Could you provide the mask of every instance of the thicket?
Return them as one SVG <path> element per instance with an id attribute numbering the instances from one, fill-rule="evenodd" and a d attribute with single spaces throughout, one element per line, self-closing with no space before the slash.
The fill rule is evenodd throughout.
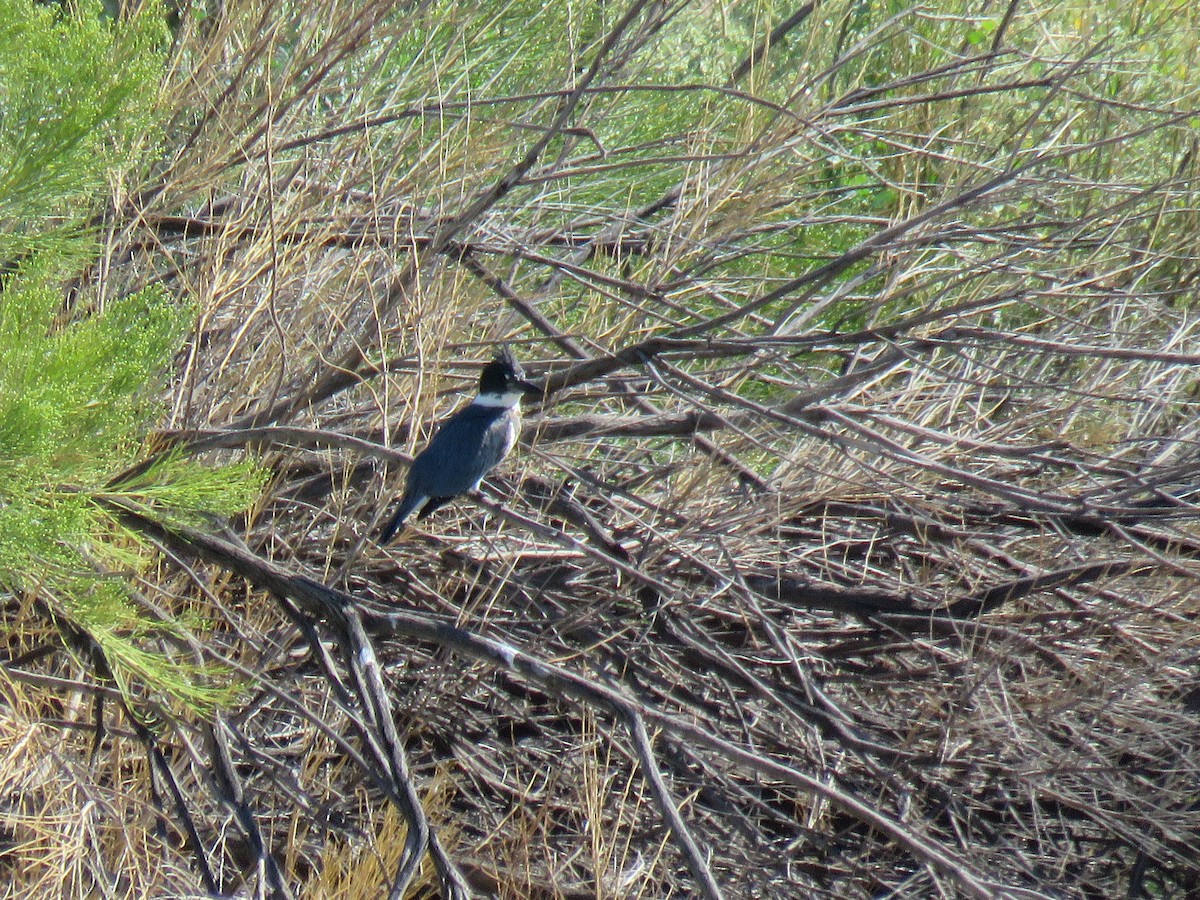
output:
<path id="1" fill-rule="evenodd" d="M 901 2 L 541 4 L 250 3 L 184 7 L 169 33 L 153 8 L 118 24 L 19 8 L 92 54 L 134 52 L 98 66 L 129 90 L 82 131 L 90 181 L 49 207 L 71 262 L 30 293 L 23 384 L 45 425 L 26 508 L 54 504 L 54 523 L 10 569 L 6 621 L 20 626 L 7 660 L 0 779 L 23 806 L 5 812 L 14 894 L 104 890 L 141 897 L 256 890 L 269 896 L 463 896 L 1187 897 L 1200 889 L 1196 457 L 1197 12 L 1182 2 L 913 5 Z M 485 487 L 385 548 L 371 539 L 410 458 L 505 341 L 547 387 L 513 459 Z M 215 705 L 143 676 L 114 708 L 111 679 L 28 578 L 66 569 L 153 614 L 154 626 L 115 628 L 128 648 L 181 648 L 202 686 L 240 685 Z M 100 335 L 125 368 L 111 379 L 72 349 Z M 48 263 L 20 244 L 1 299 Z M 37 378 L 55 351 L 74 360 L 58 381 Z M 137 560 L 121 565 L 97 547 L 136 547 Z M 60 88 L 92 83 L 59 67 Z"/>

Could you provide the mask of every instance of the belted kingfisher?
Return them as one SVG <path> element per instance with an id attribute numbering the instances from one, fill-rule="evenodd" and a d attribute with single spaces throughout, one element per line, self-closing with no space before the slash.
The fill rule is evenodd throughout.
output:
<path id="1" fill-rule="evenodd" d="M 515 444 L 520 430 L 519 400 L 526 394 L 540 396 L 543 390 L 524 379 L 523 369 L 507 347 L 483 368 L 480 378 L 478 395 L 441 424 L 427 446 L 416 456 L 407 476 L 406 488 L 397 511 L 380 533 L 378 542 L 385 543 L 399 530 L 413 511 L 419 509 L 418 518 L 423 519 L 458 495 L 476 489 L 484 477 L 507 456 Z"/>

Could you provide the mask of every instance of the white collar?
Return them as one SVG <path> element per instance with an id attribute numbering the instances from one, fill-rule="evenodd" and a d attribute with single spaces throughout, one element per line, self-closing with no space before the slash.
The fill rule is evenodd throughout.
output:
<path id="1" fill-rule="evenodd" d="M 490 393 L 484 394 L 480 392 L 472 401 L 472 405 L 490 408 L 499 408 L 512 409 L 518 405 L 524 392 L 517 389 L 517 391 L 510 391 L 500 394 Z"/>

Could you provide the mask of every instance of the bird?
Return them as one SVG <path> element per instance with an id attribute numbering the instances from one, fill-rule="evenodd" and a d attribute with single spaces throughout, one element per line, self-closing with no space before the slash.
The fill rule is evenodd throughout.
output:
<path id="1" fill-rule="evenodd" d="M 415 458 L 407 476 L 405 491 L 395 513 L 379 533 L 379 543 L 384 544 L 395 535 L 413 512 L 418 510 L 417 519 L 423 519 L 459 495 L 477 489 L 483 478 L 510 453 L 519 436 L 521 417 L 518 404 L 523 396 L 542 396 L 542 389 L 525 379 L 524 371 L 509 348 L 504 347 L 495 358 L 484 366 L 480 376 L 477 396 L 441 423 L 427 445 Z"/>

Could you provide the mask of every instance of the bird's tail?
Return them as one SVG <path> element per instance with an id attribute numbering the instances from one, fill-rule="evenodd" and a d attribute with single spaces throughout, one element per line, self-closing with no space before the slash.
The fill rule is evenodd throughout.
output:
<path id="1" fill-rule="evenodd" d="M 383 544 L 387 542 L 400 530 L 411 513 L 425 502 L 427 498 L 406 491 L 395 514 L 379 532 L 378 543 Z"/>

